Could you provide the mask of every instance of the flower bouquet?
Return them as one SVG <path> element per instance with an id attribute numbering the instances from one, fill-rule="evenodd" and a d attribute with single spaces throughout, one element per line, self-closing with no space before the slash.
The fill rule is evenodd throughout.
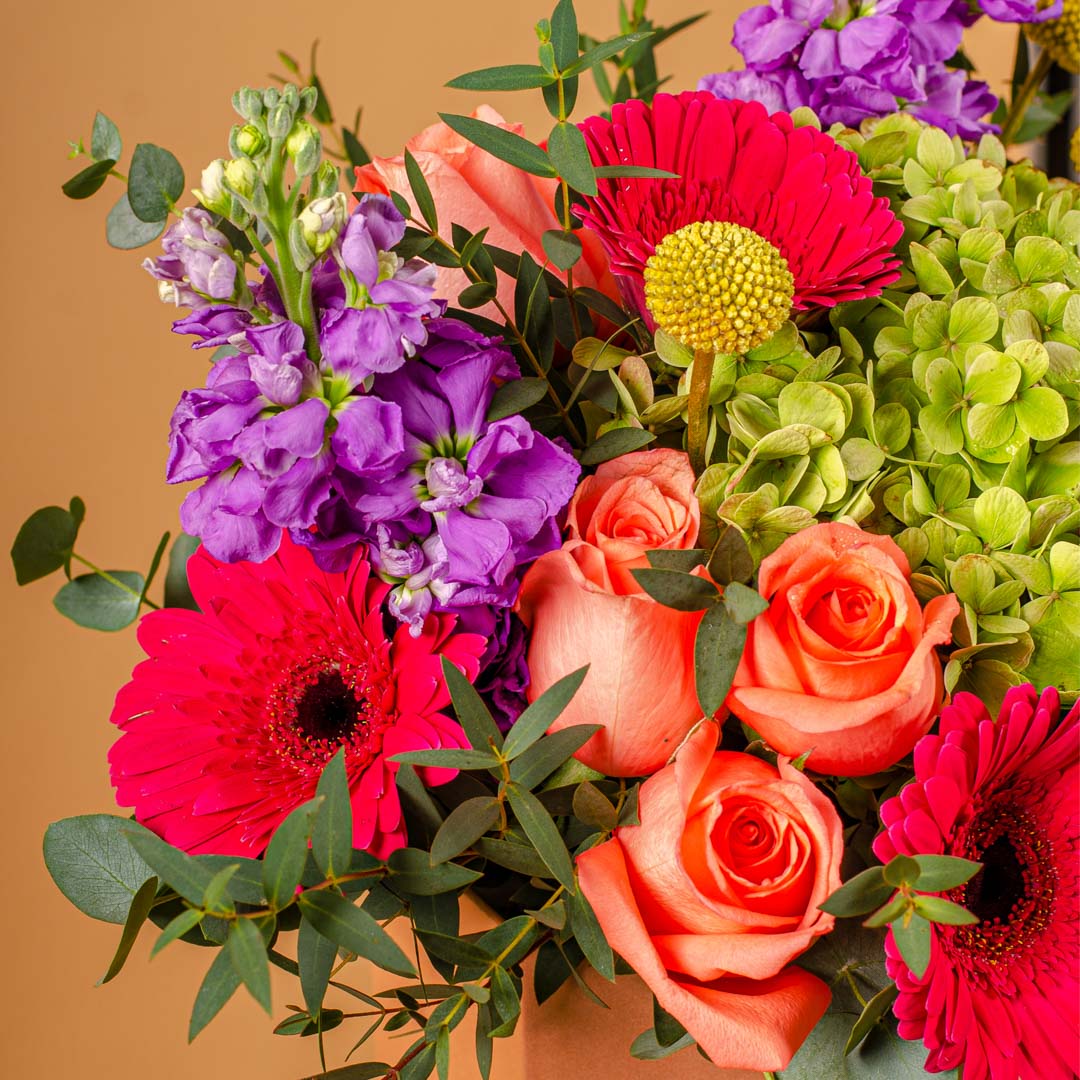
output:
<path id="1" fill-rule="evenodd" d="M 194 1039 L 242 985 L 276 1021 L 276 1035 L 313 1038 L 324 1077 L 448 1078 L 452 1031 L 470 1025 L 480 1075 L 491 1075 L 492 1043 L 568 981 L 593 998 L 603 981 L 636 974 L 654 998 L 653 1023 L 625 1052 L 652 1061 L 693 1047 L 712 1064 L 797 1079 L 945 1074 L 972 1080 L 1067 1080 L 1080 1070 L 1078 788 L 1080 657 L 1080 187 L 1009 156 L 1012 145 L 1054 129 L 1070 97 L 1039 92 L 1053 60 L 1077 70 L 1076 2 L 904 0 L 865 8 L 773 2 L 740 15 L 734 33 L 747 70 L 704 77 L 698 90 L 660 91 L 654 47 L 695 20 L 660 28 L 636 0 L 607 41 L 580 32 L 571 0 L 537 24 L 538 62 L 470 71 L 450 85 L 477 92 L 541 91 L 554 125 L 539 145 L 489 107 L 443 118 L 391 158 L 370 158 L 355 127 L 336 127 L 318 76 L 283 52 L 292 82 L 234 95 L 239 121 L 186 207 L 184 169 L 167 149 L 140 142 L 124 175 L 119 130 L 98 112 L 85 166 L 64 190 L 85 199 L 117 176 L 126 187 L 106 219 L 114 248 L 162 242 L 145 264 L 163 299 L 189 311 L 173 325 L 211 359 L 205 385 L 184 392 L 171 418 L 166 479 L 189 487 L 175 540 L 164 534 L 146 573 L 98 569 L 78 547 L 83 501 L 37 510 L 11 549 L 20 584 L 64 571 L 55 607 L 84 627 L 136 630 L 146 656 L 116 697 L 109 768 L 122 814 L 56 821 L 45 835 L 45 861 L 58 887 L 85 914 L 123 926 L 105 982 L 119 974 L 139 933 L 159 931 L 153 948 L 210 947 L 188 1030 Z M 981 14 L 1023 25 L 1010 103 L 970 76 L 962 31 Z M 358 1027 L 348 1062 L 327 1062 L 323 1034 L 346 1024 Z M 297 1005 L 271 1001 L 270 965 L 298 979 Z M 488 914 L 487 930 L 462 933 L 459 907 L 466 892 Z M 572 120 L 584 77 L 595 79 L 604 111 Z M 364 1060 L 375 1031 L 399 1033 L 393 1060 Z"/>

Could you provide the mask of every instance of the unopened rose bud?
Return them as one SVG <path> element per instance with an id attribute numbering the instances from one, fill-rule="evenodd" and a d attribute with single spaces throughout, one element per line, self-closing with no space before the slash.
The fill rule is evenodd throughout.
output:
<path id="1" fill-rule="evenodd" d="M 253 124 L 247 124 L 238 130 L 236 137 L 236 146 L 240 154 L 253 158 L 263 153 L 268 148 L 268 140 L 261 130 Z"/>
<path id="2" fill-rule="evenodd" d="M 302 119 L 296 122 L 286 141 L 286 148 L 298 176 L 305 177 L 312 175 L 317 169 L 321 156 L 321 135 L 317 128 Z"/>

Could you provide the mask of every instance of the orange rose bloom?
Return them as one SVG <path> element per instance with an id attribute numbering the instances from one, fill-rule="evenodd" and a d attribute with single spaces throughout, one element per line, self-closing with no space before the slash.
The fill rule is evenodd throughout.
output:
<path id="1" fill-rule="evenodd" d="M 641 589 L 629 570 L 649 566 L 646 551 L 663 548 L 690 549 L 697 539 L 701 517 L 687 454 L 669 448 L 631 453 L 605 463 L 580 484 L 568 508 L 567 539 L 561 550 L 545 553 L 525 573 L 517 611 L 531 631 L 528 658 L 531 701 L 563 676 L 588 663 L 589 675 L 551 730 L 586 722 L 605 725 L 576 755 L 583 763 L 610 776 L 645 775 L 661 768 L 701 714 L 694 683 L 694 640 L 702 612 L 682 612 L 661 605 Z"/>
<path id="2" fill-rule="evenodd" d="M 789 963 L 832 927 L 834 919 L 817 908 L 840 884 L 839 867 L 843 852 L 842 825 L 829 799 L 782 757 L 776 768 L 751 755 L 716 750 L 719 727 L 707 720 L 690 736 L 673 763 L 645 781 L 640 790 L 640 825 L 620 828 L 610 840 L 578 856 L 579 882 L 611 946 L 636 970 L 668 1013 L 679 1020 L 713 1061 L 721 1067 L 771 1071 L 783 1070 L 828 1006 L 831 994 L 822 980 Z"/>
<path id="3" fill-rule="evenodd" d="M 406 144 L 427 180 L 439 217 L 440 229 L 448 239 L 453 222 L 474 233 L 487 226 L 486 242 L 513 252 L 527 251 L 542 266 L 547 259 L 540 240 L 545 230 L 562 228 L 554 212 L 555 181 L 536 177 L 504 162 L 464 139 L 441 121 L 425 129 Z M 408 182 L 403 155 L 390 158 L 375 158 L 369 164 L 356 169 L 356 191 L 386 194 L 394 190 L 409 200 L 414 216 L 420 216 Z M 574 284 L 599 289 L 618 301 L 618 291 L 597 237 L 587 229 L 577 232 L 583 246 L 583 257 L 574 268 Z M 471 282 L 462 270 L 438 267 L 435 296 L 456 303 L 459 293 Z M 509 124 L 490 106 L 480 106 L 473 115 L 477 118 L 523 136 L 522 124 Z M 508 312 L 514 312 L 514 280 L 500 274 L 498 298 Z M 478 313 L 498 319 L 494 305 L 485 305 Z M 550 270 L 564 280 L 566 275 L 551 265 Z"/>
<path id="4" fill-rule="evenodd" d="M 934 597 L 922 611 L 909 583 L 910 569 L 905 555 L 892 539 L 846 525 L 825 522 L 792 535 L 761 564 L 758 587 L 771 606 L 750 624 L 745 650 L 725 704 L 778 751 L 793 757 L 811 749 L 809 767 L 819 772 L 850 776 L 867 775 L 889 767 L 911 750 L 936 717 L 943 697 L 942 669 L 933 648 L 951 641 L 951 623 L 961 610 L 955 595 Z"/>

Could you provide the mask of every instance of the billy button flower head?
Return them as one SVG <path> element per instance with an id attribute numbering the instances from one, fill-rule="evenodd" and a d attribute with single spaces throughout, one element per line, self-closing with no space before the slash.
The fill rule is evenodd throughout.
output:
<path id="1" fill-rule="evenodd" d="M 1080 0 L 1063 0 L 1060 17 L 1026 26 L 1025 32 L 1029 38 L 1049 53 L 1053 60 L 1066 70 L 1074 74 L 1080 73 Z"/>

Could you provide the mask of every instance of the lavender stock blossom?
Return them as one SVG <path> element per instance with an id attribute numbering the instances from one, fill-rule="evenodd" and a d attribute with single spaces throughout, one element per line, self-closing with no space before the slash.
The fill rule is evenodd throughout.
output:
<path id="1" fill-rule="evenodd" d="M 180 220 L 166 231 L 162 239 L 163 255 L 144 261 L 143 266 L 158 282 L 162 300 L 195 309 L 205 308 L 215 302 L 232 299 L 236 290 L 237 269 L 228 237 L 214 226 L 212 216 L 204 209 L 193 207 L 184 210 Z"/>

